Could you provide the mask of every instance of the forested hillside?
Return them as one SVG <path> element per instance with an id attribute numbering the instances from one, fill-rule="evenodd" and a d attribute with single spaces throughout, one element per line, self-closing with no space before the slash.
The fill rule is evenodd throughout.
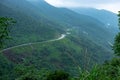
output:
<path id="1" fill-rule="evenodd" d="M 0 1 L 0 17 L 8 17 L 13 18 L 16 22 L 16 24 L 12 25 L 10 29 L 10 34 L 12 38 L 12 39 L 8 41 L 7 39 L 6 44 L 1 50 L 0 59 L 0 75 L 1 73 L 0 79 L 5 80 L 13 80 L 15 79 L 20 80 L 24 77 L 32 74 L 36 74 L 41 73 L 45 70 L 45 72 L 50 70 L 52 71 L 60 69 L 70 73 L 70 75 L 74 76 L 78 76 L 79 74 L 79 69 L 86 70 L 91 70 L 92 67 L 96 64 L 102 64 L 104 61 L 109 60 L 113 57 L 113 52 L 110 44 L 112 44 L 115 34 L 116 33 L 111 33 L 108 29 L 104 28 L 106 27 L 103 22 L 102 22 L 97 19 L 90 16 L 77 13 L 65 8 L 57 8 L 48 4 L 44 0 L 40 0 L 36 2 L 32 2 L 27 0 L 4 0 Z M 32 73 L 32 70 L 38 71 L 36 73 Z M 45 76 L 41 75 L 40 78 Z M 64 37 L 60 36 L 64 34 Z"/>
<path id="2" fill-rule="evenodd" d="M 54 22 L 48 20 L 41 16 L 39 16 L 39 19 L 35 19 L 31 16 L 27 15 L 25 12 L 21 12 L 21 11 L 17 9 L 13 9 L 6 6 L 2 4 L 1 3 L 0 8 L 1 12 L 0 15 L 6 17 L 11 17 L 15 19 L 17 23 L 14 25 L 15 26 L 11 28 L 11 36 L 14 36 L 13 40 L 12 40 L 10 45 L 8 41 L 8 46 L 12 46 L 25 43 L 32 42 L 41 41 L 54 38 L 60 35 L 60 33 L 61 33 L 65 31 L 59 28 L 63 27 L 60 25 L 58 25 Z"/>
<path id="3" fill-rule="evenodd" d="M 110 30 L 112 34 L 113 32 L 115 35 L 118 31 L 118 19 L 117 14 L 103 9 L 100 10 L 92 8 L 73 8 L 70 10 L 72 10 L 80 14 L 82 14 L 90 16 L 97 19 L 103 23 L 104 23 L 106 29 Z M 104 27 L 103 25 L 102 27 Z"/>

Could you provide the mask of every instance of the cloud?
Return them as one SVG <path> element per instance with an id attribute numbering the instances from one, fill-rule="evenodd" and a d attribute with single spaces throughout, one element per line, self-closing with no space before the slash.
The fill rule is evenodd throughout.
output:
<path id="1" fill-rule="evenodd" d="M 103 3 L 103 4 L 116 3 L 120 2 L 120 0 L 44 0 L 51 3 L 61 2 L 59 3 L 74 3 L 87 4 L 99 4 Z"/>
<path id="2" fill-rule="evenodd" d="M 67 8 L 74 7 L 88 7 L 100 9 L 106 9 L 111 11 L 116 12 L 119 10 L 120 10 L 119 4 L 120 6 L 120 0 L 44 0 L 47 2 L 53 5 L 53 6 L 60 7 L 69 7 Z"/>

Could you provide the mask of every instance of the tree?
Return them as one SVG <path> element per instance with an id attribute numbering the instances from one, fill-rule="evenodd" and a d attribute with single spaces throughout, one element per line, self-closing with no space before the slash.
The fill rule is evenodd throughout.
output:
<path id="1" fill-rule="evenodd" d="M 9 36 L 10 30 L 10 28 L 9 27 L 16 22 L 11 18 L 4 17 L 0 17 L 0 50 L 2 48 L 4 44 L 7 39 L 10 39 L 10 34 Z"/>
<path id="2" fill-rule="evenodd" d="M 120 56 L 120 32 L 119 32 L 116 37 L 115 40 L 115 42 L 113 48 L 116 55 Z M 120 27 L 120 10 L 118 16 L 119 17 L 118 20 L 119 24 L 118 22 L 119 29 Z"/>
<path id="3" fill-rule="evenodd" d="M 69 74 L 63 71 L 54 71 L 56 72 L 52 72 L 47 76 L 47 80 L 69 80 Z"/>

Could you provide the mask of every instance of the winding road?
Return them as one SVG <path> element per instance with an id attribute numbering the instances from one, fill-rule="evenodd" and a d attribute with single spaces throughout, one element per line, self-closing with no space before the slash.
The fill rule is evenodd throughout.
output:
<path id="1" fill-rule="evenodd" d="M 66 34 L 61 34 L 61 36 L 55 39 L 53 39 L 45 41 L 39 42 L 27 43 L 15 46 L 4 49 L 0 51 L 1 52 L 2 52 L 15 48 L 25 46 L 35 44 L 48 42 L 52 42 L 60 40 L 65 38 L 66 36 Z"/>

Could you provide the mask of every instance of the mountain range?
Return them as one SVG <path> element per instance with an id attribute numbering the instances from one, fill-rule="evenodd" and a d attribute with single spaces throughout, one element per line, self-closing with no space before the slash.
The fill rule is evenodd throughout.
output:
<path id="1" fill-rule="evenodd" d="M 58 8 L 51 5 L 47 3 L 43 0 L 32 1 L 30 0 L 1 0 L 0 3 L 0 16 L 3 17 L 9 17 L 13 18 L 17 22 L 15 25 L 11 26 L 11 30 L 10 34 L 13 38 L 12 40 L 8 41 L 6 41 L 6 45 L 3 49 L 13 47 L 18 45 L 27 44 L 22 46 L 13 48 L 3 51 L 1 55 L 0 56 L 0 66 L 1 72 L 5 72 L 0 74 L 5 75 L 6 75 L 12 78 L 14 78 L 6 71 L 8 71 L 12 72 L 16 66 L 16 65 L 20 64 L 24 64 L 24 66 L 33 66 L 39 70 L 45 68 L 52 70 L 58 69 L 62 69 L 67 71 L 71 73 L 72 75 L 76 75 L 80 72 L 78 72 L 78 67 L 79 65 L 82 69 L 86 69 L 90 70 L 96 63 L 99 64 L 103 63 L 106 60 L 110 60 L 113 56 L 112 48 L 110 44 L 113 44 L 114 38 L 117 32 L 118 32 L 116 20 L 117 20 L 116 14 L 113 13 L 105 10 L 89 9 L 85 10 L 87 9 L 82 8 L 76 9 Z M 58 38 L 63 34 L 67 36 L 63 38 L 63 39 L 55 41 L 54 40 Z M 109 19 L 105 18 L 107 17 L 112 17 Z M 49 41 L 49 40 L 53 40 L 54 41 L 50 42 Z M 15 75 L 14 73 L 11 75 Z M 34 43 L 36 44 L 31 44 Z"/>

